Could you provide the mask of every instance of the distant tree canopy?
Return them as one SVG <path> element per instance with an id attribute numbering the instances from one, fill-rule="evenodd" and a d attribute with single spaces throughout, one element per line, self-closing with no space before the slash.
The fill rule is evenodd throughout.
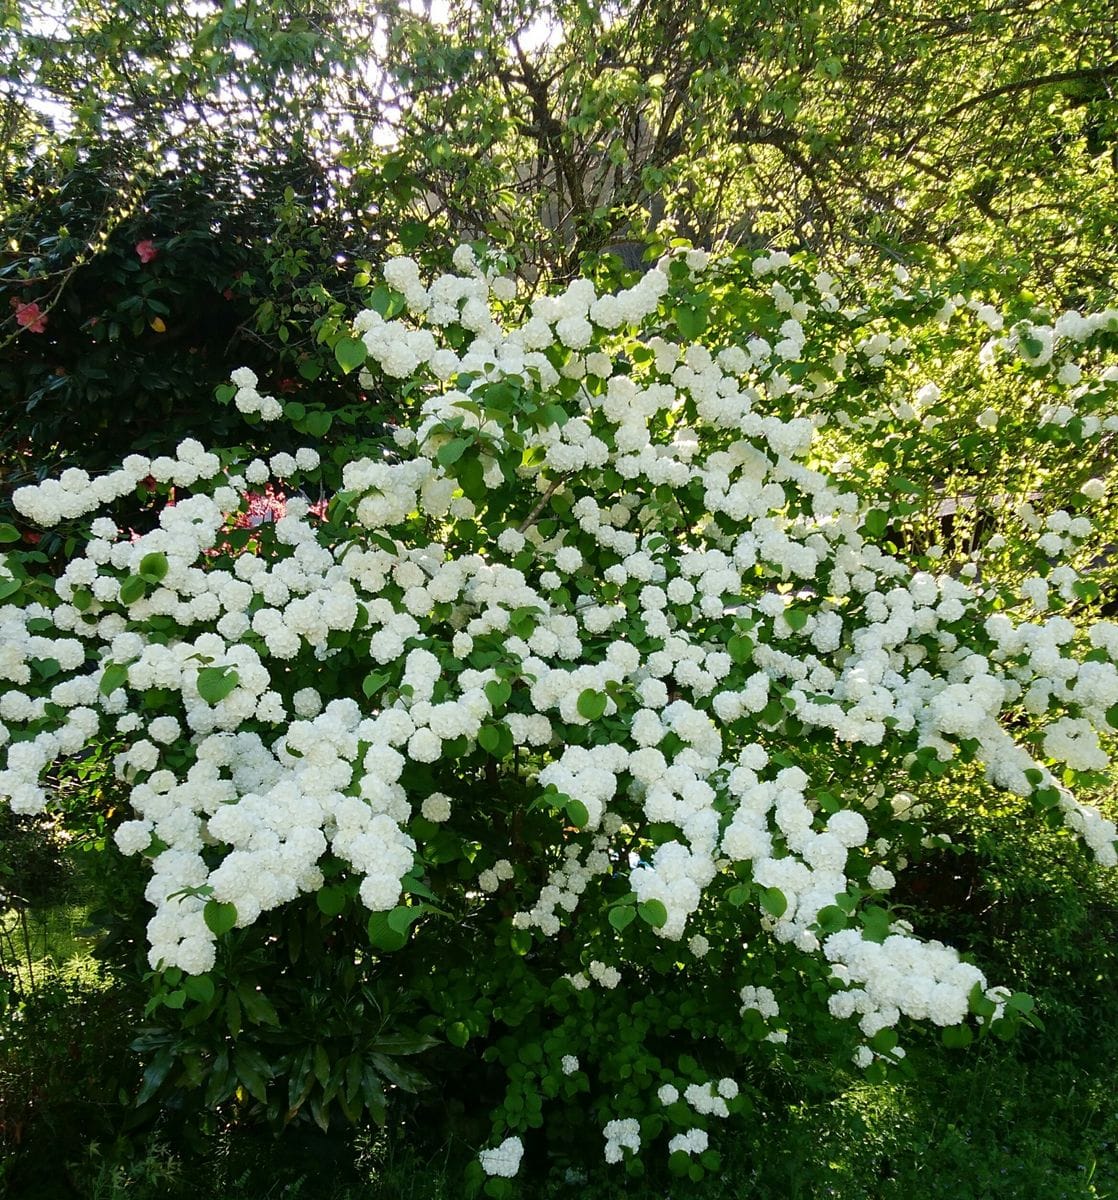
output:
<path id="1" fill-rule="evenodd" d="M 159 428 L 198 432 L 198 399 L 210 395 L 231 357 L 258 367 L 272 385 L 328 401 L 338 390 L 331 346 L 352 291 L 367 287 L 376 264 L 400 248 L 437 266 L 446 246 L 467 237 L 509 249 L 529 278 L 571 276 L 627 242 L 634 252 L 675 232 L 707 245 L 744 242 L 925 260 L 1010 296 L 1026 285 L 1062 305 L 1097 302 L 1113 284 L 1118 256 L 1118 32 L 1108 0 L 1008 0 L 983 3 L 820 0 L 754 4 L 550 3 L 498 0 L 430 6 L 343 0 L 238 3 L 195 0 L 60 3 L 7 1 L 0 36 L 0 215 L 6 239 L 0 263 L 0 403 L 23 416 L 0 432 L 0 453 L 17 475 L 94 442 L 109 462 Z"/>
<path id="2" fill-rule="evenodd" d="M 450 223 L 515 229 L 515 243 L 537 245 L 568 269 L 618 236 L 643 236 L 651 206 L 696 241 L 773 239 L 825 249 L 845 244 L 928 249 L 950 259 L 1014 260 L 1020 273 L 1035 271 L 1071 287 L 1107 285 L 1114 270 L 1118 187 L 1118 32 L 1107 4 L 1023 3 L 792 2 L 748 5 L 620 3 L 597 8 L 576 4 L 463 10 L 447 31 L 422 30 L 445 41 L 433 62 L 460 72 L 440 89 L 417 87 L 417 105 L 404 117 L 397 160 L 415 169 L 442 201 Z M 550 49 L 521 50 L 517 31 L 531 25 L 561 30 Z M 558 217 L 558 238 L 547 239 L 534 225 L 542 211 Z"/>

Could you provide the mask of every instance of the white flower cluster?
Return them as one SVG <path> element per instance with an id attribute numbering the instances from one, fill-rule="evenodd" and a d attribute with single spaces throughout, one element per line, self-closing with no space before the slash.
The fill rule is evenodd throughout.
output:
<path id="1" fill-rule="evenodd" d="M 578 906 L 580 898 L 594 877 L 607 873 L 613 868 L 609 853 L 610 839 L 606 832 L 594 837 L 583 862 L 582 849 L 577 843 L 570 843 L 564 848 L 563 859 L 559 866 L 553 868 L 532 909 L 514 914 L 513 925 L 520 929 L 539 928 L 545 935 L 552 936 L 563 927 L 558 911 L 573 913 Z M 619 818 L 610 823 L 611 832 L 616 833 L 620 825 Z"/>
<path id="2" fill-rule="evenodd" d="M 832 1015 L 845 1019 L 857 1014 L 861 1031 L 869 1038 L 883 1028 L 896 1025 L 901 1015 L 943 1026 L 961 1024 L 967 1015 L 970 995 L 976 985 L 986 986 L 983 974 L 977 967 L 961 961 L 956 951 L 936 941 L 922 942 L 903 934 L 893 933 L 880 943 L 865 940 L 858 931 L 846 929 L 826 937 L 822 949 L 832 965 L 832 977 L 851 986 L 832 995 L 828 1003 Z"/>
<path id="3" fill-rule="evenodd" d="M 788 713 L 809 745 L 892 747 L 947 763 L 972 742 L 993 784 L 1024 794 L 1054 784 L 1052 766 L 1105 770 L 1118 687 L 1118 628 L 1101 622 L 1088 634 L 1094 653 L 1081 657 L 1070 622 L 992 612 L 980 585 L 913 569 L 875 544 L 857 494 L 809 464 L 828 391 L 804 373 L 813 340 L 840 326 L 859 362 L 909 354 L 908 338 L 865 328 L 861 313 L 840 308 L 835 280 L 807 284 L 775 253 L 756 266 L 778 315 L 768 333 L 717 351 L 671 341 L 660 308 L 671 287 L 667 261 L 612 297 L 578 279 L 558 297 L 537 297 L 522 323 L 504 321 L 514 294 L 472 259 L 427 287 L 409 259 L 385 267 L 410 316 L 393 321 L 368 311 L 355 322 L 377 370 L 420 383 L 420 411 L 394 457 L 357 458 L 342 468 L 351 537 L 324 543 L 304 501 L 290 500 L 268 556 L 223 554 L 223 527 L 261 471 L 289 478 L 318 464 L 309 449 L 222 475 L 218 457 L 187 440 L 172 459 L 129 456 L 121 470 L 93 481 L 81 471 L 15 493 L 18 511 L 44 526 L 92 512 L 150 477 L 195 492 L 162 512 L 157 528 L 131 542 L 104 518 L 56 584 L 57 605 L 0 605 L 0 790 L 20 812 L 42 807 L 46 766 L 100 735 L 123 743 L 115 765 L 136 813 L 117 833 L 121 849 L 153 858 L 151 961 L 197 973 L 213 962 L 213 937 L 203 920 L 206 897 L 235 906 L 239 925 L 322 884 L 318 863 L 328 851 L 352 867 L 369 910 L 392 909 L 415 859 L 417 815 L 452 835 L 466 809 L 455 760 L 506 743 L 542 765 L 526 786 L 556 814 L 554 853 L 538 896 L 517 897 L 513 926 L 558 935 L 602 876 L 627 872 L 638 910 L 665 913 L 658 936 L 680 941 L 718 877 L 736 867 L 770 898 L 761 921 L 777 940 L 823 956 L 848 989 L 834 995 L 831 1011 L 875 1031 L 906 1017 L 956 1023 L 980 974 L 951 951 L 897 928 L 879 945 L 848 929 L 820 941 L 818 914 L 852 889 L 851 857 L 882 858 L 891 847 L 870 840 L 876 798 L 852 794 L 822 810 L 807 771 L 766 749 Z M 1067 794 L 1059 810 L 1102 862 L 1115 863 L 1113 823 Z M 1071 553 L 1090 527 L 1065 512 L 1035 530 L 1052 552 Z M 493 855 L 478 875 L 473 904 L 514 889 L 512 859 Z M 1079 580 L 1064 563 L 1022 590 L 1035 611 Z M 1053 371 L 1066 341 L 1110 327 L 1108 315 L 1054 326 Z M 1021 710 L 1044 721 L 1040 759 L 1005 726 Z M 574 986 L 617 987 L 621 971 L 595 958 Z M 235 373 L 240 407 L 267 415 L 251 371 Z M 1049 341 L 1033 326 L 1012 334 L 1038 367 Z M 366 683 L 361 698 L 323 696 L 333 672 Z M 435 769 L 440 791 L 408 791 L 408 765 Z M 519 388 L 514 412 L 486 405 L 494 383 Z M 780 1011 L 767 987 L 741 997 L 768 1020 Z M 490 529 L 484 552 L 458 538 L 457 523 Z M 662 833 L 628 858 L 633 831 L 649 825 Z M 870 861 L 871 887 L 892 886 L 887 865 Z M 700 958 L 710 944 L 692 928 L 687 945 Z M 58 669 L 41 686 L 33 664 L 48 660 Z M 468 332 L 451 348 L 441 330 L 450 323 Z M 513 497 L 499 514 L 486 514 L 494 493 Z M 1118 374 L 1097 387 L 1118 397 Z M 484 1151 L 504 1165 L 512 1151 Z"/>
<path id="4" fill-rule="evenodd" d="M 47 479 L 36 485 L 30 485 L 16 489 L 12 498 L 16 511 L 37 525 L 51 527 L 62 521 L 79 518 L 134 492 L 138 485 L 148 479 L 185 488 L 213 478 L 220 468 L 220 460 L 194 439 L 186 439 L 177 447 L 176 457 L 162 456 L 153 459 L 137 454 L 126 456 L 120 469 L 94 478 L 80 468 L 68 468 L 57 480 Z"/>
<path id="5" fill-rule="evenodd" d="M 747 985 L 741 989 L 740 996 L 742 1003 L 741 1011 L 754 1010 L 760 1013 L 763 1018 L 770 1019 L 778 1017 L 780 1010 L 774 993 L 770 988 L 762 986 Z"/>
<path id="6" fill-rule="evenodd" d="M 670 1138 L 668 1146 L 669 1155 L 679 1151 L 689 1155 L 701 1154 L 709 1148 L 709 1136 L 706 1130 L 699 1128 L 693 1128 Z"/>
<path id="7" fill-rule="evenodd" d="M 626 1148 L 635 1156 L 641 1148 L 640 1123 L 636 1118 L 613 1119 L 604 1126 L 603 1133 L 605 1140 L 604 1156 L 607 1164 L 614 1164 L 622 1162 Z"/>
<path id="8" fill-rule="evenodd" d="M 780 1008 L 774 992 L 765 985 L 747 985 L 740 990 L 741 1007 L 739 1012 L 743 1015 L 750 1010 L 757 1011 L 766 1022 L 774 1021 L 780 1014 Z M 770 1029 L 764 1040 L 777 1044 L 787 1044 L 788 1034 L 786 1029 Z"/>
<path id="9" fill-rule="evenodd" d="M 278 420 L 283 414 L 283 406 L 276 398 L 260 394 L 258 390 L 258 378 L 252 370 L 243 366 L 231 373 L 231 380 L 236 389 L 234 396 L 234 403 L 238 410 L 247 415 L 257 414 L 265 421 Z"/>
<path id="10" fill-rule="evenodd" d="M 712 1116 L 724 1119 L 730 1116 L 726 1101 L 738 1096 L 738 1084 L 732 1078 L 724 1078 L 717 1081 L 711 1081 L 705 1084 L 693 1083 L 687 1086 L 683 1095 L 685 1101 L 696 1113 L 706 1116 Z"/>
<path id="11" fill-rule="evenodd" d="M 898 1045 L 885 1052 L 878 1052 L 868 1045 L 864 1044 L 857 1046 L 851 1057 L 851 1061 L 862 1070 L 868 1067 L 875 1061 L 882 1059 L 889 1061 L 895 1061 L 905 1058 L 907 1053 L 903 1047 Z"/>
<path id="12" fill-rule="evenodd" d="M 519 1137 L 509 1136 L 498 1147 L 482 1150 L 479 1154 L 479 1160 L 486 1175 L 511 1178 L 518 1173 L 523 1154 L 523 1144 Z"/>

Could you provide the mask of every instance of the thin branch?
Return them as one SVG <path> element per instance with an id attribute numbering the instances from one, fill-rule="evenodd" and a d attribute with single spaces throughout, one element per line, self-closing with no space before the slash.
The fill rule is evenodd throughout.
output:
<path id="1" fill-rule="evenodd" d="M 524 533 L 537 519 L 547 503 L 552 496 L 566 480 L 568 476 L 560 476 L 551 483 L 530 513 L 517 528 L 517 532 Z"/>
<path id="2" fill-rule="evenodd" d="M 1022 91 L 1034 90 L 1048 85 L 1094 78 L 1106 79 L 1111 76 L 1118 76 L 1118 59 L 1105 65 L 1054 73 L 1002 85 L 977 94 L 962 101 L 940 114 L 935 123 L 939 125 L 945 124 L 961 113 L 1000 96 Z M 915 136 L 903 149 L 909 150 L 917 143 Z"/>

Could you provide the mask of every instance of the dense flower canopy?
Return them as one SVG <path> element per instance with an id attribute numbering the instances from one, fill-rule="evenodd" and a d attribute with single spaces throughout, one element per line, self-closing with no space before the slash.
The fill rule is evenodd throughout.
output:
<path id="1" fill-rule="evenodd" d="M 523 307 L 514 282 L 466 246 L 428 286 L 414 262 L 391 260 L 377 305 L 358 314 L 350 353 L 374 377 L 410 383 L 415 419 L 396 428 L 393 444 L 348 462 L 324 518 L 290 496 L 320 465 L 310 447 L 265 460 L 182 442 L 173 456 L 127 458 L 118 472 L 92 479 L 79 470 L 15 493 L 16 508 L 32 522 L 79 520 L 152 478 L 179 493 L 153 529 L 134 538 L 101 515 L 54 587 L 11 572 L 0 612 L 0 793 L 21 813 L 48 804 L 47 766 L 97 738 L 119 742 L 116 767 L 134 815 L 115 834 L 124 852 L 151 859 L 150 963 L 194 974 L 209 971 L 216 940 L 325 885 L 323 860 L 338 861 L 358 879 L 382 946 L 400 944 L 417 921 L 440 921 L 449 895 L 431 891 L 423 874 L 433 850 L 450 839 L 481 848 L 455 900 L 540 943 L 577 926 L 578 946 L 563 977 L 575 991 L 615 988 L 627 973 L 640 972 L 625 931 L 636 920 L 697 963 L 707 954 L 713 909 L 752 906 L 774 942 L 824 965 L 832 1017 L 855 1021 L 868 1041 L 906 1017 L 945 1027 L 1007 1013 L 1008 989 L 990 987 L 980 968 L 889 912 L 912 829 L 917 840 L 937 837 L 920 785 L 957 762 L 980 761 L 991 783 L 1059 813 L 1102 864 L 1116 865 L 1115 825 L 1069 789 L 1105 767 L 1118 703 L 1118 625 L 1063 613 L 1083 597 L 1082 549 L 1092 536 L 1090 515 L 1023 504 L 1013 514 L 1024 540 L 1040 548 L 1044 571 L 999 578 L 1003 534 L 993 534 L 956 570 L 936 569 L 936 553 L 906 553 L 890 529 L 894 516 L 860 495 L 838 454 L 820 444 L 831 434 L 852 436 L 879 411 L 935 429 L 946 388 L 922 376 L 909 326 L 975 340 L 975 370 L 1025 369 L 1044 394 L 1034 424 L 1086 444 L 1118 427 L 1118 367 L 1107 364 L 1118 311 L 1007 324 L 998 310 L 921 290 L 900 270 L 872 310 L 836 278 L 771 252 L 747 264 L 750 291 L 735 338 L 706 334 L 711 299 L 747 295 L 731 264 L 681 250 L 616 294 L 580 279 Z M 486 840 L 477 780 L 513 776 L 535 828 Z M 254 551 L 232 534 L 249 493 L 272 478 L 288 485 L 286 514 L 258 531 Z M 774 1043 L 790 1036 L 769 978 L 750 978 L 739 999 Z M 733 1078 L 690 1085 L 684 1100 L 697 1115 L 727 1116 L 738 1092 Z M 252 420 L 283 418 L 247 368 L 233 373 L 233 401 Z M 641 1147 L 639 1122 L 622 1112 L 604 1127 L 606 1161 Z M 492 1176 L 515 1174 L 521 1142 L 509 1137 L 481 1163 Z M 700 1155 L 708 1147 L 698 1122 L 668 1148 Z M 912 790 L 888 795 L 880 780 L 901 768 Z M 1085 508 L 1106 493 L 1093 477 L 1081 487 Z"/>

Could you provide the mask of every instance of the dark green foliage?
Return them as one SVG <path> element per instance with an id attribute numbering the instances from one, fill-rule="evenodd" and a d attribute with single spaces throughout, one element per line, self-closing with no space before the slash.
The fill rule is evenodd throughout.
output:
<path id="1" fill-rule="evenodd" d="M 408 930 L 422 956 L 371 950 L 350 881 L 336 877 L 325 906 L 309 901 L 281 910 L 283 955 L 258 925 L 233 935 L 211 976 L 192 981 L 146 975 L 138 865 L 110 851 L 67 857 L 57 849 L 46 874 L 28 858 L 26 880 L 10 869 L 10 883 L 36 895 L 35 917 L 67 964 L 33 963 L 35 985 L 19 965 L 20 990 L 0 1022 L 2 1183 L 12 1196 L 217 1200 L 253 1196 L 436 1200 L 462 1195 L 461 1171 L 490 1136 L 491 1107 L 525 1118 L 527 1151 L 518 1197 L 653 1200 L 675 1192 L 664 1163 L 652 1161 L 644 1184 L 602 1164 L 598 1121 L 578 1077 L 555 1072 L 557 1055 L 597 1042 L 596 1056 L 621 1090 L 654 1056 L 687 1071 L 672 1043 L 683 1023 L 709 1021 L 714 1058 L 694 1064 L 698 1075 L 727 1069 L 721 1020 L 697 974 L 686 993 L 666 985 L 638 996 L 617 988 L 588 1025 L 580 1019 L 580 993 L 541 987 L 549 943 L 533 949 L 443 937 L 437 915 Z M 836 1057 L 788 1058 L 777 1050 L 740 1074 L 750 1115 L 723 1151 L 722 1171 L 686 1186 L 694 1200 L 833 1196 L 840 1200 L 905 1200 L 914 1195 L 998 1200 L 1023 1195 L 1048 1200 L 1102 1197 L 1117 1184 L 1111 1086 L 1118 1045 L 1105 1014 L 1113 1009 L 1118 898 L 1109 874 L 1091 865 L 1066 834 L 1021 822 L 1014 805 L 975 782 L 939 797 L 943 828 L 968 849 L 934 848 L 914 857 L 895 898 L 919 900 L 922 934 L 942 933 L 976 954 L 995 979 L 1036 994 L 1043 1028 L 1026 1030 L 1009 1046 L 990 1038 L 958 1052 L 942 1048 L 932 1030 L 909 1037 L 906 1065 L 867 1083 L 846 1072 L 848 1048 L 836 1044 Z M 84 958 L 51 898 L 69 892 L 100 896 L 99 946 L 114 975 Z M 363 1095 L 356 1126 L 350 1123 L 348 1081 L 354 1060 L 373 1068 L 389 1103 L 383 1128 L 368 1120 L 380 1110 Z M 85 763 L 83 786 L 111 805 L 101 765 Z M 146 997 L 146 1068 L 128 1048 Z M 532 1147 L 538 1111 L 558 1152 L 549 1160 Z M 731 969 L 711 950 L 712 971 Z M 638 920 L 622 936 L 647 936 Z M 100 838 L 93 819 L 87 845 Z M 789 1012 L 793 1040 L 800 1017 Z"/>

